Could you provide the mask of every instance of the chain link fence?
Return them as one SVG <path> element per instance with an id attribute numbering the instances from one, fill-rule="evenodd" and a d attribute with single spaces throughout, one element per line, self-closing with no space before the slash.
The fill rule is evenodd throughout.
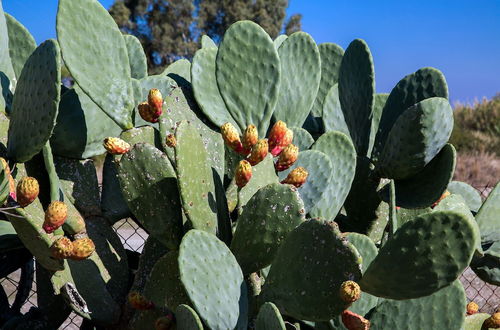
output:
<path id="1" fill-rule="evenodd" d="M 491 314 L 500 306 L 500 287 L 483 282 L 470 268 L 467 268 L 460 278 L 467 295 L 467 300 L 476 302 L 479 306 L 479 311 Z M 125 248 L 133 251 L 142 252 L 143 247 L 148 234 L 133 221 L 128 219 L 115 223 L 114 228 L 123 243 Z M 19 270 L 0 280 L 0 283 L 7 294 L 10 303 L 12 304 L 14 301 L 20 276 L 20 270 Z M 22 314 L 28 312 L 30 308 L 37 306 L 36 291 L 36 279 L 35 279 L 29 296 L 21 309 Z M 79 329 L 83 321 L 81 317 L 74 313 L 72 313 L 60 329 Z M 487 197 L 493 187 L 481 187 L 478 191 L 480 192 L 483 199 Z"/>

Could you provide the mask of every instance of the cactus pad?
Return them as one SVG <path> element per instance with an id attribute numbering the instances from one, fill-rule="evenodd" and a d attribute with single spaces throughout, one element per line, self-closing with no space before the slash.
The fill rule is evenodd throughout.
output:
<path id="1" fill-rule="evenodd" d="M 207 35 L 203 35 L 201 39 L 201 44 L 202 48 L 217 48 L 217 46 L 213 40 L 208 36 Z"/>
<path id="2" fill-rule="evenodd" d="M 22 24 L 9 14 L 5 13 L 5 15 L 8 33 L 8 39 L 9 43 L 8 47 L 13 69 L 17 78 L 19 78 L 25 63 L 34 50 L 36 49 L 37 45 L 33 37 L 27 29 Z"/>
<path id="3" fill-rule="evenodd" d="M 183 304 L 179 305 L 175 311 L 177 330 L 203 330 L 203 325 L 198 315 L 194 309 L 187 305 Z"/>
<path id="4" fill-rule="evenodd" d="M 293 132 L 293 144 L 297 146 L 300 152 L 301 151 L 308 150 L 313 144 L 314 143 L 314 139 L 308 131 L 302 128 L 296 127 L 290 127 L 290 128 Z"/>
<path id="5" fill-rule="evenodd" d="M 148 76 L 147 67 L 147 60 L 141 43 L 135 36 L 131 35 L 123 35 L 127 49 L 129 61 L 130 65 L 131 77 L 136 79 L 140 79 L 144 78 Z"/>
<path id="6" fill-rule="evenodd" d="M 282 34 L 282 35 L 277 36 L 273 42 L 274 45 L 277 50 L 278 50 L 281 45 L 288 37 L 286 34 Z"/>
<path id="7" fill-rule="evenodd" d="M 476 220 L 478 224 L 479 228 L 481 232 L 481 237 L 483 244 L 487 243 L 491 243 L 499 240 L 500 234 L 500 219 L 498 215 L 500 214 L 500 183 L 497 183 L 479 210 L 476 216 Z"/>
<path id="8" fill-rule="evenodd" d="M 338 91 L 338 84 L 335 84 L 329 91 L 326 95 L 324 100 L 323 109 L 323 114 L 322 118 L 324 126 L 326 132 L 333 131 L 338 131 L 350 136 L 349 129 L 345 121 L 344 115 L 341 108 L 339 96 Z"/>
<path id="9" fill-rule="evenodd" d="M 255 323 L 255 330 L 286 330 L 285 324 L 281 315 L 278 309 L 274 304 L 270 302 L 266 302 L 266 303 L 262 305 L 257 316 Z"/>
<path id="10" fill-rule="evenodd" d="M 481 206 L 482 202 L 481 197 L 479 193 L 476 189 L 464 182 L 457 181 L 453 181 L 448 184 L 447 190 L 452 194 L 458 194 L 462 196 L 467 204 L 471 211 L 477 212 Z"/>

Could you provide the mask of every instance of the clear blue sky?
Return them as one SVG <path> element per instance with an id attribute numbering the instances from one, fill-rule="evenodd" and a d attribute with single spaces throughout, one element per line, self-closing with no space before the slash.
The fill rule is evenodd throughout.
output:
<path id="1" fill-rule="evenodd" d="M 377 92 L 389 92 L 399 79 L 421 67 L 432 66 L 441 70 L 447 78 L 452 101 L 472 101 L 476 98 L 491 97 L 500 90 L 500 0 L 416 0 L 410 1 L 396 0 L 291 0 L 288 13 L 303 13 L 303 30 L 311 34 L 318 43 L 327 42 L 334 42 L 346 48 L 351 40 L 355 38 L 365 39 L 370 47 L 375 61 Z M 55 37 L 55 20 L 57 0 L 2 0 L 4 10 L 14 16 L 29 29 L 38 43 L 46 39 Z M 107 9 L 114 0 L 100 0 Z"/>

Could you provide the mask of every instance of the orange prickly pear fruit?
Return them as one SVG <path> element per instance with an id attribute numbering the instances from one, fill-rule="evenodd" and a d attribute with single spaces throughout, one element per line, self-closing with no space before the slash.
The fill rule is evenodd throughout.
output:
<path id="1" fill-rule="evenodd" d="M 176 145 L 176 139 L 174 134 L 169 134 L 166 138 L 166 145 L 171 148 L 174 148 Z"/>
<path id="2" fill-rule="evenodd" d="M 235 172 L 235 177 L 236 185 L 240 188 L 244 187 L 250 180 L 252 176 L 252 168 L 249 162 L 245 160 L 241 160 L 238 165 Z"/>
<path id="3" fill-rule="evenodd" d="M 128 297 L 128 301 L 132 308 L 139 310 L 149 310 L 154 308 L 154 304 L 145 297 L 139 293 L 134 291 L 129 293 Z"/>
<path id="4" fill-rule="evenodd" d="M 369 321 L 360 315 L 359 315 L 348 310 L 345 310 L 341 315 L 342 321 L 345 327 L 349 330 L 369 330 L 370 326 L 370 321 Z"/>
<path id="5" fill-rule="evenodd" d="M 153 123 L 159 122 L 158 121 L 158 120 L 161 114 L 159 116 L 158 114 L 147 102 L 143 102 L 138 105 L 138 110 L 141 117 L 143 119 L 148 122 Z"/>
<path id="6" fill-rule="evenodd" d="M 340 289 L 340 298 L 345 302 L 351 304 L 358 300 L 359 299 L 361 295 L 361 291 L 360 287 L 356 282 L 352 281 L 349 280 L 342 283 Z"/>
<path id="7" fill-rule="evenodd" d="M 249 154 L 251 152 L 252 148 L 258 141 L 258 133 L 255 125 L 248 125 L 243 135 L 242 139 L 242 143 L 244 151 L 245 154 Z"/>
<path id="8" fill-rule="evenodd" d="M 308 176 L 308 173 L 306 169 L 302 167 L 298 167 L 294 169 L 293 169 L 281 183 L 284 184 L 289 184 L 293 185 L 297 188 L 298 188 L 303 185 L 306 181 Z"/>
<path id="9" fill-rule="evenodd" d="M 149 105 L 152 109 L 154 113 L 156 118 L 160 117 L 162 113 L 163 100 L 161 92 L 157 89 L 151 89 L 148 94 L 148 103 Z"/>
<path id="10" fill-rule="evenodd" d="M 37 197 L 39 193 L 39 186 L 38 182 L 35 178 L 31 177 L 23 177 L 19 182 L 16 190 L 17 200 L 21 207 L 24 207 L 32 203 Z"/>
<path id="11" fill-rule="evenodd" d="M 230 122 L 226 123 L 221 126 L 221 130 L 222 136 L 226 144 L 227 145 L 236 152 L 239 153 L 243 153 L 243 146 L 239 135 L 237 130 Z"/>
<path id="12" fill-rule="evenodd" d="M 60 237 L 62 238 L 57 239 L 52 245 L 50 249 L 51 253 L 52 256 L 57 259 L 65 259 L 70 258 L 73 252 L 73 243 L 69 239 L 65 237 Z"/>
<path id="13" fill-rule="evenodd" d="M 122 139 L 114 137 L 108 137 L 104 139 L 104 143 L 103 144 L 106 150 L 111 154 L 117 155 L 119 154 L 123 154 L 129 151 L 130 149 L 130 145 Z"/>
<path id="14" fill-rule="evenodd" d="M 165 316 L 159 317 L 155 322 L 155 330 L 168 330 L 172 328 L 174 321 L 173 315 L 170 313 Z"/>
<path id="15" fill-rule="evenodd" d="M 284 148 L 282 152 L 280 153 L 277 161 L 275 164 L 275 169 L 278 171 L 283 171 L 287 169 L 293 165 L 297 159 L 299 150 L 298 147 L 292 144 L 289 144 L 288 146 Z"/>
<path id="16" fill-rule="evenodd" d="M 466 307 L 466 311 L 467 315 L 471 315 L 477 313 L 479 309 L 479 307 L 476 303 L 472 301 L 473 302 L 469 302 Z"/>
<path id="17" fill-rule="evenodd" d="M 76 260 L 82 260 L 88 258 L 95 250 L 95 246 L 93 242 L 90 238 L 86 237 L 84 238 L 80 238 L 73 241 L 73 250 L 71 255 L 71 259 Z"/>
<path id="18" fill-rule="evenodd" d="M 64 224 L 67 217 L 67 208 L 66 204 L 60 201 L 52 201 L 45 212 L 45 220 L 42 226 L 46 233 L 51 233 Z"/>
<path id="19" fill-rule="evenodd" d="M 279 155 L 285 147 L 291 143 L 293 139 L 293 131 L 287 128 L 285 123 L 279 120 L 272 128 L 269 134 L 269 148 L 272 155 L 275 156 Z"/>
<path id="20" fill-rule="evenodd" d="M 0 157 L 0 160 L 5 172 L 5 174 L 8 178 L 9 184 L 9 196 L 15 200 L 16 198 L 16 187 L 14 179 L 11 174 L 10 168 L 7 161 L 4 158 Z"/>
<path id="21" fill-rule="evenodd" d="M 247 159 L 249 161 L 250 165 L 254 166 L 261 162 L 263 160 L 264 160 L 268 153 L 269 148 L 267 139 L 261 139 L 254 145 L 252 149 L 250 154 Z"/>

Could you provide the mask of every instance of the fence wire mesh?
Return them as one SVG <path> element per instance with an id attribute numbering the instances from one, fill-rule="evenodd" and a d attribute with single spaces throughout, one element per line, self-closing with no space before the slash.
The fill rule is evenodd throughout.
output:
<path id="1" fill-rule="evenodd" d="M 468 302 L 473 301 L 478 304 L 480 312 L 492 314 L 496 309 L 500 307 L 500 287 L 489 284 L 483 281 L 468 267 L 461 276 L 460 280 L 466 292 Z M 131 219 L 125 219 L 116 223 L 113 227 L 117 234 L 120 238 L 125 248 L 133 251 L 142 252 L 143 247 L 148 234 Z M 8 297 L 10 305 L 14 302 L 20 276 L 20 270 L 12 273 L 8 276 L 0 280 L 0 283 L 3 287 Z M 60 328 L 70 330 L 79 329 L 83 320 L 79 315 L 72 313 Z M 36 277 L 27 300 L 21 308 L 22 313 L 28 312 L 30 308 L 37 306 L 36 289 Z M 480 187 L 478 190 L 481 194 L 484 201 L 493 187 Z"/>

